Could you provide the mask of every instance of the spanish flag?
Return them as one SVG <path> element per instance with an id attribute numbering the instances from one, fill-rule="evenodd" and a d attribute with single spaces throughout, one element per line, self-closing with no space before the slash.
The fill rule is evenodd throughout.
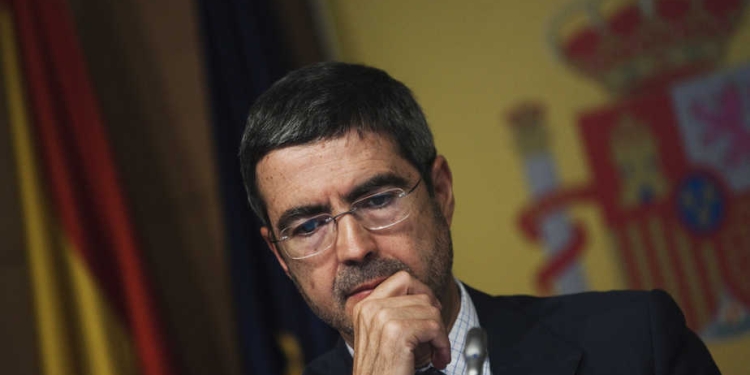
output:
<path id="1" fill-rule="evenodd" d="M 97 102 L 85 65 L 68 5 L 62 0 L 0 0 L 0 65 L 5 99 L 15 158 L 25 232 L 25 241 L 32 280 L 40 355 L 39 372 L 48 375 L 81 374 L 128 374 L 161 375 L 173 373 L 146 276 L 135 231 L 130 218 Z"/>

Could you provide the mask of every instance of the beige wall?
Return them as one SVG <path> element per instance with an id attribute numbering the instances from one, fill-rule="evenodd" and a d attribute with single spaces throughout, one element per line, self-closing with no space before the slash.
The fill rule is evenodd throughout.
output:
<path id="1" fill-rule="evenodd" d="M 545 36 L 550 21 L 569 1 L 454 1 L 402 0 L 358 1 L 328 0 L 342 60 L 373 65 L 384 69 L 413 89 L 424 109 L 434 131 L 439 152 L 446 155 L 453 170 L 457 209 L 453 226 L 456 275 L 467 282 L 492 293 L 538 293 L 533 276 L 545 259 L 540 246 L 523 237 L 516 225 L 518 214 L 530 201 L 523 169 L 506 116 L 510 109 L 526 99 L 544 103 L 552 141 L 551 148 L 563 186 L 586 183 L 590 177 L 576 124 L 576 114 L 616 100 L 596 84 L 581 77 L 556 60 Z M 578 204 L 568 212 L 586 223 L 590 237 L 581 262 L 591 288 L 603 290 L 626 286 L 603 228 L 600 210 L 592 204 Z M 750 343 L 747 332 L 742 338 L 710 343 L 710 347 L 725 374 L 742 375 L 750 366 L 747 357 Z M 728 44 L 728 55 L 719 62 L 722 67 L 735 66 L 750 59 L 750 23 L 745 22 Z"/>

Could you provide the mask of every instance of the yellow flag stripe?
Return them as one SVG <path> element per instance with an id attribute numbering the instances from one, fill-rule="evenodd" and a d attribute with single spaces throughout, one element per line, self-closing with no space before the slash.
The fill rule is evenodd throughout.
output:
<path id="1" fill-rule="evenodd" d="M 57 289 L 57 280 L 52 251 L 52 243 L 45 218 L 46 209 L 33 150 L 31 133 L 27 114 L 16 43 L 13 20 L 9 11 L 4 5 L 0 3 L 0 49 L 3 74 L 6 78 L 6 93 L 14 151 L 17 163 L 19 189 L 25 226 L 25 235 L 33 288 L 39 345 L 41 356 L 41 369 L 45 375 L 65 375 L 74 373 L 67 344 L 67 337 L 60 293 Z"/>
<path id="2" fill-rule="evenodd" d="M 103 375 L 132 374 L 135 370 L 135 363 L 131 346 L 132 344 L 126 328 L 105 298 L 101 289 L 85 263 L 73 246 L 64 236 L 62 240 L 67 265 L 71 279 L 73 292 L 75 298 L 76 316 L 81 331 L 83 342 L 82 360 L 88 370 L 88 374 Z"/>

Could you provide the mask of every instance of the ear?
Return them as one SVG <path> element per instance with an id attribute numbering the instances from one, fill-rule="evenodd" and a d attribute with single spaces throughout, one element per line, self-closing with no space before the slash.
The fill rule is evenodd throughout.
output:
<path id="1" fill-rule="evenodd" d="M 448 224 L 451 225 L 455 202 L 452 187 L 452 173 L 444 156 L 438 154 L 432 166 L 431 174 L 435 195 L 434 199 L 437 203 Z"/>
<path id="2" fill-rule="evenodd" d="M 291 277 L 289 271 L 288 266 L 282 255 L 280 253 L 278 248 L 275 243 L 271 241 L 271 234 L 269 229 L 265 226 L 260 228 L 261 235 L 275 256 L 280 265 L 288 277 Z"/>

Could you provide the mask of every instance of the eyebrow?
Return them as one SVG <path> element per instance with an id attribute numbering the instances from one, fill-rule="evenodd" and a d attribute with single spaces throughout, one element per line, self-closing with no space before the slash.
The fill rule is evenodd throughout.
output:
<path id="1" fill-rule="evenodd" d="M 303 217 L 308 217 L 332 211 L 329 205 L 308 205 L 304 206 L 294 207 L 283 212 L 276 224 L 280 231 L 288 227 L 293 222 Z"/>
<path id="2" fill-rule="evenodd" d="M 405 178 L 391 172 L 376 175 L 353 188 L 344 198 L 347 203 L 352 203 L 363 196 L 373 192 L 384 187 L 390 187 L 407 188 L 409 183 Z M 290 208 L 282 213 L 276 223 L 276 228 L 282 230 L 288 227 L 293 222 L 304 217 L 309 217 L 324 213 L 330 213 L 331 209 L 330 205 L 320 204 L 315 204 L 311 205 L 307 205 Z"/>
<path id="3" fill-rule="evenodd" d="M 409 183 L 405 178 L 391 172 L 376 175 L 358 185 L 345 196 L 345 200 L 349 203 L 352 203 L 358 199 L 366 195 L 384 187 L 408 188 Z"/>

